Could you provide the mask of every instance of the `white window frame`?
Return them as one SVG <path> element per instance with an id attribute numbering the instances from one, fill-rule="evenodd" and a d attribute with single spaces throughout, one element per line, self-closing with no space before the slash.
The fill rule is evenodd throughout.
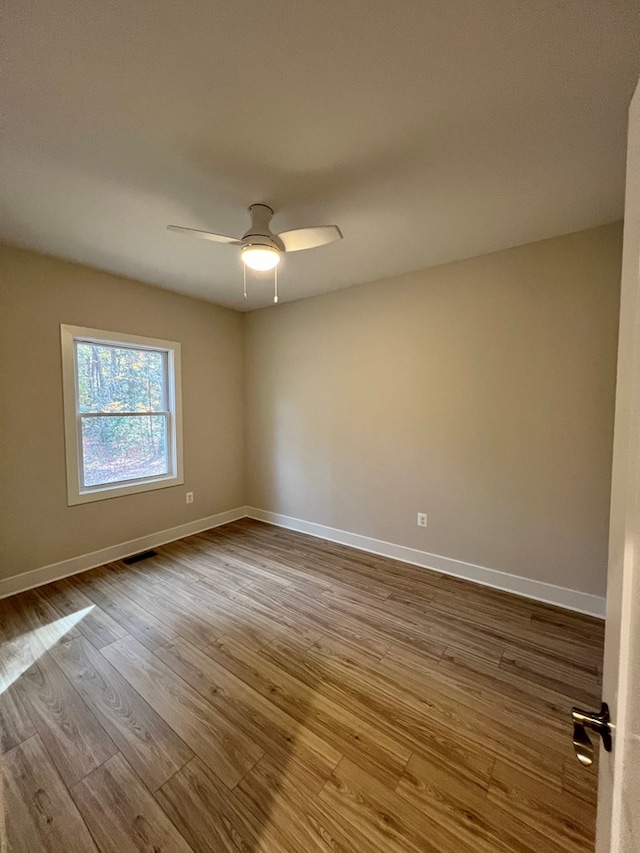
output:
<path id="1" fill-rule="evenodd" d="M 67 502 L 70 506 L 184 484 L 183 465 L 181 370 L 181 344 L 176 342 L 70 325 L 61 324 L 61 345 L 67 485 Z M 161 475 L 94 486 L 83 486 L 82 441 L 81 437 L 82 419 L 78 404 L 78 388 L 75 349 L 76 342 L 85 342 L 159 351 L 167 354 L 166 401 L 167 411 L 152 414 L 164 414 L 166 419 L 169 473 Z"/>

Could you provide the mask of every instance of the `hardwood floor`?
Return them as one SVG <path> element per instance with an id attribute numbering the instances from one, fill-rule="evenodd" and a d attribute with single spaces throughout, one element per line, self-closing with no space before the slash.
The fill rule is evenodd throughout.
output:
<path id="1" fill-rule="evenodd" d="M 156 557 L 128 566 L 117 562 L 0 602 L 1 636 L 0 664 L 3 788 L 1 834 L 6 851 L 110 851 L 322 853 L 583 853 L 593 849 L 597 770 L 580 768 L 573 753 L 569 715 L 572 703 L 599 706 L 604 625 L 600 621 L 314 538 L 245 519 L 162 547 Z"/>

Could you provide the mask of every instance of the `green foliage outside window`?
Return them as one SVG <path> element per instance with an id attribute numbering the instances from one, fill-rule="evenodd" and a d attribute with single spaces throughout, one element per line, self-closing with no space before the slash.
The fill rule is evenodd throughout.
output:
<path id="1" fill-rule="evenodd" d="M 86 486 L 164 474 L 168 471 L 166 421 L 163 414 L 149 416 L 135 413 L 155 412 L 162 413 L 167 410 L 166 391 L 166 353 L 120 346 L 77 342 L 76 350 L 79 414 L 100 413 L 104 416 L 82 418 L 82 441 L 84 468 L 84 482 Z"/>

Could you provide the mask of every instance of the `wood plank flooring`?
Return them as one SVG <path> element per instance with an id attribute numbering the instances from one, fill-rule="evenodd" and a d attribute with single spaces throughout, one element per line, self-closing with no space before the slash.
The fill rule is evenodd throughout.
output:
<path id="1" fill-rule="evenodd" d="M 2 851 L 205 853 L 312 853 L 582 853 L 593 850 L 597 771 L 580 767 L 573 754 L 569 713 L 573 703 L 599 707 L 604 624 L 599 621 L 415 567 L 245 519 L 159 548 L 155 557 L 133 565 L 111 564 L 0 602 L 0 726 L 3 779 L 0 827 Z"/>

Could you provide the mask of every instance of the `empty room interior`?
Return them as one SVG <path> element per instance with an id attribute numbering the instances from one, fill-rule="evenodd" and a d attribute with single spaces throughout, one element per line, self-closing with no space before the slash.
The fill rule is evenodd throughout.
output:
<path id="1" fill-rule="evenodd" d="M 599 712 L 611 660 L 607 603 L 623 260 L 633 230 L 625 213 L 629 109 L 640 71 L 640 13 L 632 0 L 449 1 L 123 2 L 9 2 L 3 14 L 0 255 L 0 850 L 15 853 L 162 851 L 166 853 L 579 853 L 638 850 L 604 841 L 610 808 L 601 766 L 612 728 Z"/>

